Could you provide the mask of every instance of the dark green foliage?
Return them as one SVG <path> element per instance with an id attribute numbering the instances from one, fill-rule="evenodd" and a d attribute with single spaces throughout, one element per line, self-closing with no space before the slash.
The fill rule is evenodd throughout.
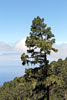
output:
<path id="1" fill-rule="evenodd" d="M 45 74 L 41 72 L 44 70 L 44 67 L 39 67 L 41 68 L 33 68 L 35 69 L 30 68 L 25 70 L 25 72 L 26 72 L 24 76 L 19 78 L 15 78 L 13 81 L 9 82 L 5 82 L 3 86 L 1 87 L 0 88 L 0 100 L 46 100 L 46 86 L 44 84 L 45 80 L 44 76 L 45 78 Z M 51 67 L 49 71 L 51 72 L 51 74 L 58 76 L 58 75 L 61 76 L 61 82 L 63 78 L 63 81 L 61 85 L 59 82 L 59 85 L 55 84 L 50 87 L 50 100 L 65 100 L 63 99 L 67 100 L 67 59 L 64 60 L 60 59 L 56 62 L 57 61 L 53 61 L 50 65 L 54 67 L 53 68 L 51 71 Z"/>
<path id="2" fill-rule="evenodd" d="M 52 50 L 53 51 L 55 52 L 58 50 L 52 47 L 52 46 L 55 42 L 54 35 L 51 31 L 51 28 L 50 27 L 46 27 L 48 26 L 44 23 L 44 19 L 42 17 L 42 20 L 39 16 L 35 18 L 34 19 L 32 22 L 30 36 L 29 35 L 26 39 L 26 42 L 25 42 L 28 49 L 27 52 L 28 53 L 26 56 L 24 52 L 21 57 L 22 63 L 23 65 L 31 63 L 32 64 L 39 64 L 40 66 L 44 66 L 46 63 L 47 62 L 49 61 L 44 57 L 50 54 Z M 34 60 L 31 60 L 32 59 Z"/>

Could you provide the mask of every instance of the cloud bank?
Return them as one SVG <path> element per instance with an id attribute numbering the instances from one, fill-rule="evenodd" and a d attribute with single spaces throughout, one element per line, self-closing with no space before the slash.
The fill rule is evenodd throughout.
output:
<path id="1" fill-rule="evenodd" d="M 21 64 L 21 60 L 20 57 L 23 52 L 26 52 L 27 49 L 25 45 L 25 39 L 27 38 L 22 38 L 22 39 L 18 41 L 12 46 L 10 46 L 10 45 L 3 42 L 0 42 L 0 66 L 3 65 L 17 65 Z M 60 58 L 65 59 L 67 56 L 67 43 L 59 43 L 58 45 L 58 43 L 53 46 L 58 49 L 58 52 L 57 53 L 51 52 L 51 55 L 48 57 L 50 61 L 57 60 Z"/>
<path id="2" fill-rule="evenodd" d="M 55 44 L 54 47 L 59 50 L 58 51 L 57 53 L 51 52 L 51 56 L 50 54 L 49 58 L 51 61 L 56 60 L 58 60 L 60 58 L 65 59 L 67 56 L 67 43 L 62 43 L 58 44 Z"/>
<path id="3" fill-rule="evenodd" d="M 26 38 L 24 38 L 16 42 L 14 46 L 15 50 L 16 50 L 20 52 L 26 52 L 27 48 L 26 49 L 25 42 Z"/>

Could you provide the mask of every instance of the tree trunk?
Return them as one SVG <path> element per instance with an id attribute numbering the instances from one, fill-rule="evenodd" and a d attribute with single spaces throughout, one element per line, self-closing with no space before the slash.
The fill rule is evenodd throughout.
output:
<path id="1" fill-rule="evenodd" d="M 47 100 L 49 100 L 49 86 L 47 86 Z"/>
<path id="2" fill-rule="evenodd" d="M 43 59 L 45 59 L 46 71 L 46 78 L 48 75 L 48 65 L 47 56 L 45 52 L 45 58 Z M 47 99 L 48 100 L 49 100 L 49 86 L 47 86 L 47 95 L 46 93 L 47 97 L 46 95 Z"/>

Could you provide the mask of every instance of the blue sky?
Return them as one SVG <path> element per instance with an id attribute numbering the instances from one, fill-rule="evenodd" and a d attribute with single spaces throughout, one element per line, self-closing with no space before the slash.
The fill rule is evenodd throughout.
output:
<path id="1" fill-rule="evenodd" d="M 67 13 L 66 14 L 67 8 L 67 0 L 0 0 L 0 41 L 2 41 L 9 44 L 15 43 L 15 42 L 28 35 L 30 31 L 30 26 L 32 21 L 34 17 L 39 16 L 40 16 L 40 17 L 45 19 L 45 23 L 52 28 L 52 32 L 56 35 L 55 36 L 57 42 L 65 41 L 66 43 L 67 39 Z"/>
<path id="2" fill-rule="evenodd" d="M 40 16 L 40 17 L 45 19 L 45 24 L 46 22 L 47 26 L 50 26 L 52 30 L 52 31 L 55 35 L 56 41 L 57 44 L 62 43 L 61 46 L 61 47 L 62 50 L 60 50 L 61 51 L 60 57 L 65 57 L 66 53 L 63 55 L 62 54 L 63 50 L 62 52 L 63 49 L 62 49 L 62 48 L 66 48 L 64 50 L 66 51 L 67 51 L 67 45 L 64 45 L 62 44 L 65 43 L 67 44 L 67 12 L 66 14 L 67 10 L 67 0 L 0 0 L 0 66 L 3 65 L 17 65 L 21 64 L 20 61 L 20 57 L 23 51 L 27 50 L 26 49 L 24 45 L 25 37 L 29 35 L 30 29 L 31 24 L 34 17 L 39 16 Z M 60 48 L 60 45 L 59 47 L 55 46 L 58 48 Z M 56 57 L 56 59 L 58 55 L 58 58 L 59 52 L 58 54 Z"/>

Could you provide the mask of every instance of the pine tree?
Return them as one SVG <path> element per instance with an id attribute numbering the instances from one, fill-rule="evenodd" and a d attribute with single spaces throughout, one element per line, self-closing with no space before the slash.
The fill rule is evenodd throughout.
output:
<path id="1" fill-rule="evenodd" d="M 49 100 L 49 89 L 50 91 L 49 87 L 50 89 L 50 84 L 47 83 L 51 83 L 49 81 L 50 80 L 48 76 L 49 76 L 48 70 L 49 68 L 49 61 L 47 59 L 47 55 L 50 55 L 51 51 L 57 52 L 57 49 L 53 48 L 53 44 L 55 43 L 54 35 L 51 31 L 51 29 L 52 28 L 48 27 L 47 26 L 44 22 L 44 18 L 40 18 L 38 15 L 32 22 L 30 34 L 31 35 L 27 37 L 25 42 L 28 49 L 27 50 L 27 54 L 23 53 L 21 57 L 22 63 L 23 65 L 28 64 L 28 65 L 31 64 L 38 64 L 40 68 L 41 67 L 44 67 L 45 71 L 45 73 L 44 73 L 46 77 L 46 80 L 48 80 L 48 82 L 46 82 L 47 86 L 46 84 L 47 88 L 46 86 L 47 94 L 46 93 L 47 97 L 46 95 L 47 99 L 48 100 Z"/>

